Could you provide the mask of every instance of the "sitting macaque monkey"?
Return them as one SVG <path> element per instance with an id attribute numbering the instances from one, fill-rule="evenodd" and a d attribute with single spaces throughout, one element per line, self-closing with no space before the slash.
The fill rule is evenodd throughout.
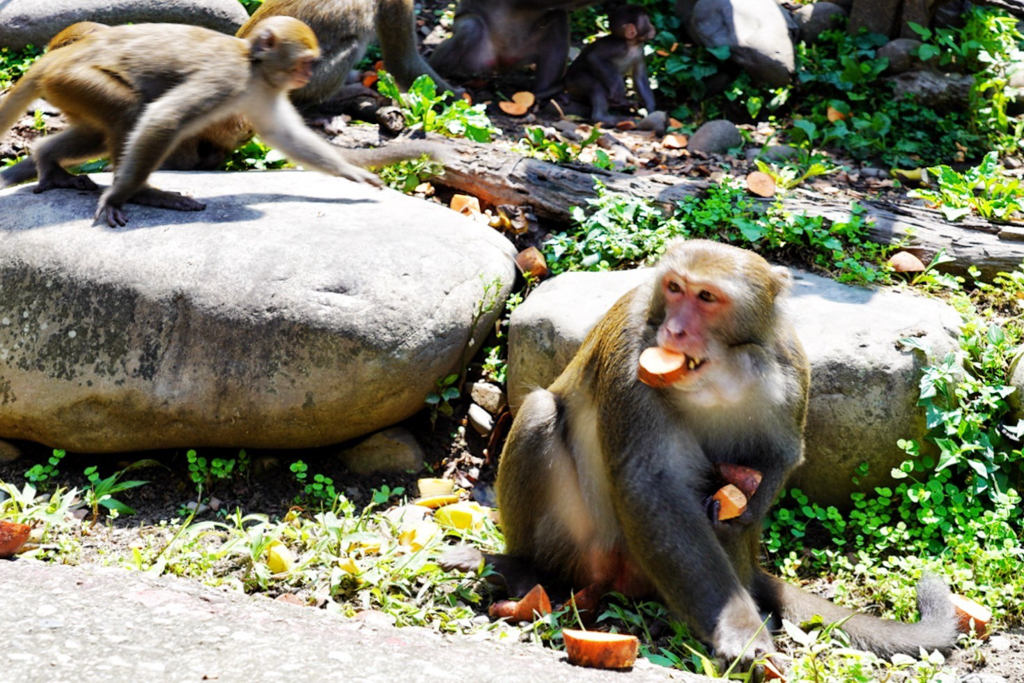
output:
<path id="1" fill-rule="evenodd" d="M 841 620 L 854 645 L 884 655 L 950 648 L 958 637 L 953 606 L 944 582 L 928 576 L 917 586 L 921 622 L 907 624 L 851 612 L 767 574 L 758 565 L 759 540 L 765 516 L 789 474 L 803 460 L 803 435 L 810 379 L 808 361 L 785 312 L 784 295 L 792 282 L 788 269 L 771 266 L 754 252 L 707 241 L 672 242 L 648 282 L 625 294 L 590 332 L 572 361 L 548 389 L 531 392 L 518 411 L 500 460 L 496 486 L 506 554 L 482 556 L 476 549 L 458 546 L 440 559 L 443 566 L 468 571 L 488 560 L 511 592 L 518 595 L 537 582 L 567 583 L 578 590 L 593 585 L 638 596 L 653 592 L 726 662 L 740 656 L 745 663 L 775 651 L 763 614 L 800 623 L 819 613 L 828 623 Z M 759 470 L 763 479 L 740 516 L 722 522 L 708 499 L 721 484 L 715 466 L 723 462 Z M 638 380 L 639 356 L 654 346 L 686 357 L 682 377 L 658 388 Z"/>
<path id="2" fill-rule="evenodd" d="M 644 45 L 655 37 L 655 29 L 646 10 L 641 6 L 628 5 L 615 8 L 609 14 L 610 35 L 598 39 L 584 47 L 577 58 L 569 67 L 564 80 L 566 89 L 574 99 L 590 102 L 592 120 L 613 124 L 618 122 L 617 118 L 609 114 L 609 106 L 627 104 L 624 76 L 631 76 L 634 87 L 648 113 L 653 113 L 656 107 L 645 64 Z"/>
<path id="3" fill-rule="evenodd" d="M 440 44 L 430 58 L 430 64 L 442 74 L 453 78 L 466 79 L 536 64 L 533 92 L 539 96 L 548 97 L 556 93 L 567 64 L 569 51 L 569 11 L 592 4 L 597 0 L 460 0 L 456 9 L 452 37 Z"/>
<path id="4" fill-rule="evenodd" d="M 100 28 L 45 54 L 23 76 L 0 105 L 0 136 L 8 130 L 37 96 L 60 108 L 72 124 L 60 133 L 43 138 L 32 150 L 39 179 L 35 193 L 54 188 L 97 189 L 91 178 L 69 174 L 62 165 L 109 154 L 114 166 L 114 183 L 101 196 L 96 216 L 115 226 L 128 222 L 122 206 L 128 202 L 186 211 L 203 210 L 206 205 L 182 195 L 153 188 L 146 181 L 181 141 L 209 127 L 243 115 L 263 140 L 299 164 L 335 175 L 380 186 L 380 179 L 360 166 L 375 166 L 436 151 L 432 146 L 408 144 L 380 150 L 342 151 L 305 126 L 286 93 L 307 83 L 319 54 L 316 36 L 303 22 L 289 17 L 273 17 L 256 26 L 246 40 L 202 28 L 172 24 L 143 24 Z"/>

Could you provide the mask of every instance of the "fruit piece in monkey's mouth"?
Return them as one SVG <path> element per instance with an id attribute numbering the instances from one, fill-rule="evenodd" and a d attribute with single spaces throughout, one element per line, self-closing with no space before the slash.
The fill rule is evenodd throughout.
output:
<path id="1" fill-rule="evenodd" d="M 688 372 L 696 371 L 705 364 L 705 359 L 696 359 L 683 354 L 656 346 L 644 350 L 640 355 L 638 371 L 638 378 L 644 383 L 657 388 L 664 388 L 678 381 Z"/>

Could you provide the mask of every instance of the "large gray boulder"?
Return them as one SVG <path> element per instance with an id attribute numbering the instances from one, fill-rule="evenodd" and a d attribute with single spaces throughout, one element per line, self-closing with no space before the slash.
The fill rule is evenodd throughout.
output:
<path id="1" fill-rule="evenodd" d="M 691 38 L 704 47 L 729 46 L 730 58 L 756 80 L 771 87 L 781 87 L 789 83 L 795 70 L 795 57 L 785 10 L 773 0 L 676 0 L 676 12 Z"/>
<path id="2" fill-rule="evenodd" d="M 813 500 L 825 504 L 848 505 L 855 467 L 864 462 L 870 463 L 869 476 L 861 481 L 861 491 L 888 481 L 891 468 L 906 457 L 896 444 L 898 438 L 922 438 L 926 431 L 923 410 L 918 407 L 918 382 L 925 360 L 922 354 L 900 346 L 900 338 L 912 337 L 931 348 L 933 357 L 941 358 L 956 348 L 955 334 L 960 320 L 955 311 L 941 302 L 907 294 L 846 286 L 821 277 L 798 272 L 788 308 L 813 369 L 806 434 L 806 461 L 790 483 L 804 490 Z M 531 389 L 547 386 L 567 364 L 591 327 L 620 296 L 649 276 L 646 270 L 624 272 L 563 274 L 541 285 L 511 316 L 508 383 L 509 403 L 515 411 Z"/>
<path id="3" fill-rule="evenodd" d="M 80 21 L 93 21 L 113 25 L 129 23 L 182 23 L 201 26 L 233 35 L 249 16 L 237 0 L 0 0 L 0 45 L 18 51 L 29 45 L 44 47 L 54 35 L 67 26 Z"/>
<path id="4" fill-rule="evenodd" d="M 442 206 L 315 173 L 284 171 L 239 173 L 156 173 L 154 185 L 191 194 L 207 203 L 206 211 L 189 213 L 128 205 L 129 225 L 119 230 L 92 224 L 97 194 L 60 190 L 34 196 L 31 184 L 0 193 L 0 438 L 25 439 L 76 451 L 107 452 L 165 447 L 309 447 L 339 442 L 384 428 L 419 411 L 437 379 L 457 369 L 470 342 L 479 343 L 497 315 L 514 279 L 514 247 L 501 235 Z M 96 181 L 109 184 L 110 175 L 100 174 Z"/>

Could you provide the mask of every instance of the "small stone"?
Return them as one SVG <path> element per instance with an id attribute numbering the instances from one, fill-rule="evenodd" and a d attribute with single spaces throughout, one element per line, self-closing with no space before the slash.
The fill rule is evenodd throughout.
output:
<path id="1" fill-rule="evenodd" d="M 209 506 L 211 510 L 215 511 L 215 512 L 219 510 L 222 504 L 221 500 L 215 497 L 211 497 L 209 501 Z"/>
<path id="2" fill-rule="evenodd" d="M 1012 642 L 1006 637 L 1001 635 L 991 636 L 988 642 L 988 646 L 995 652 L 1002 652 L 1009 651 L 1012 647 Z"/>
<path id="3" fill-rule="evenodd" d="M 727 152 L 730 148 L 738 147 L 743 144 L 743 138 L 736 125 L 727 120 L 720 119 L 706 122 L 690 137 L 688 147 L 692 151 L 699 151 L 710 154 L 721 154 Z"/>
<path id="4" fill-rule="evenodd" d="M 493 428 L 493 419 L 491 415 L 480 406 L 474 403 L 470 405 L 468 416 L 469 422 L 475 431 L 482 436 L 488 436 Z"/>
<path id="5" fill-rule="evenodd" d="M 473 402 L 481 407 L 492 415 L 497 415 L 504 406 L 507 405 L 507 399 L 505 394 L 500 387 L 485 381 L 478 381 L 471 385 L 470 390 L 470 396 Z"/>
<path id="6" fill-rule="evenodd" d="M 646 115 L 637 125 L 637 129 L 645 131 L 653 131 L 659 136 L 664 135 L 668 126 L 668 117 L 666 112 L 662 111 L 656 111 Z"/>
<path id="7" fill-rule="evenodd" d="M 958 683 L 1007 683 L 1007 679 L 1002 676 L 994 674 L 978 673 L 971 673 L 959 679 Z"/>
<path id="8" fill-rule="evenodd" d="M 0 439 L 0 463 L 7 463 L 12 462 L 21 457 L 22 453 L 21 449 L 12 443 Z"/>
<path id="9" fill-rule="evenodd" d="M 357 474 L 418 471 L 422 468 L 424 457 L 423 450 L 409 431 L 400 427 L 393 427 L 374 434 L 351 448 L 341 452 L 337 456 L 350 471 Z"/>
<path id="10" fill-rule="evenodd" d="M 837 27 L 847 15 L 846 10 L 839 5 L 829 2 L 814 2 L 800 7 L 791 15 L 799 28 L 801 39 L 810 44 L 815 42 L 822 32 Z"/>
<path id="11" fill-rule="evenodd" d="M 191 501 L 184 505 L 187 510 L 194 511 L 198 515 L 210 510 L 209 506 L 205 504 L 198 503 L 195 501 Z"/>

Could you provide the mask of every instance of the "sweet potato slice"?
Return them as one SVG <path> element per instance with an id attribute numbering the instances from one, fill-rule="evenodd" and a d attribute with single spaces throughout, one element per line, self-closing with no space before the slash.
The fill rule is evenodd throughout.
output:
<path id="1" fill-rule="evenodd" d="M 480 214 L 481 210 L 479 199 L 473 196 L 461 194 L 454 194 L 450 202 L 450 208 L 465 215 Z"/>
<path id="2" fill-rule="evenodd" d="M 31 532 L 31 527 L 27 525 L 4 521 L 0 521 L 0 559 L 8 559 L 17 553 L 27 541 Z"/>
<path id="3" fill-rule="evenodd" d="M 720 508 L 718 514 L 718 519 L 723 521 L 740 516 L 746 509 L 747 498 L 739 488 L 732 484 L 728 484 L 717 491 L 712 497 L 720 503 Z"/>
<path id="4" fill-rule="evenodd" d="M 683 377 L 687 371 L 686 363 L 687 359 L 686 355 L 678 353 L 657 346 L 645 349 L 640 355 L 638 371 L 638 378 L 644 383 L 656 388 L 663 388 L 669 386 Z"/>
<path id="5" fill-rule="evenodd" d="M 534 621 L 535 614 L 541 616 L 552 613 L 551 603 L 545 589 L 538 583 L 519 601 L 504 600 L 493 603 L 489 609 L 489 615 L 493 618 L 508 618 L 514 621 Z"/>
<path id="6" fill-rule="evenodd" d="M 974 632 L 980 638 L 984 639 L 988 637 L 988 624 L 991 620 L 992 614 L 988 608 L 966 597 L 952 593 L 951 598 L 956 608 L 956 614 L 958 621 L 958 629 L 964 633 L 971 633 L 971 622 L 974 621 Z"/>
<path id="7" fill-rule="evenodd" d="M 606 669 L 622 669 L 632 667 L 637 658 L 639 642 L 635 636 L 624 634 L 617 634 L 595 631 L 583 631 L 563 628 L 563 635 L 569 662 L 575 665 Z"/>
<path id="8" fill-rule="evenodd" d="M 763 198 L 770 198 L 774 196 L 777 190 L 775 181 L 769 174 L 759 171 L 750 172 L 746 177 L 746 182 L 747 188 L 750 193 Z"/>
<path id="9" fill-rule="evenodd" d="M 721 476 L 728 484 L 736 486 L 748 499 L 752 497 L 756 491 L 762 479 L 762 473 L 758 470 L 740 465 L 729 463 L 718 463 L 718 469 Z"/>

